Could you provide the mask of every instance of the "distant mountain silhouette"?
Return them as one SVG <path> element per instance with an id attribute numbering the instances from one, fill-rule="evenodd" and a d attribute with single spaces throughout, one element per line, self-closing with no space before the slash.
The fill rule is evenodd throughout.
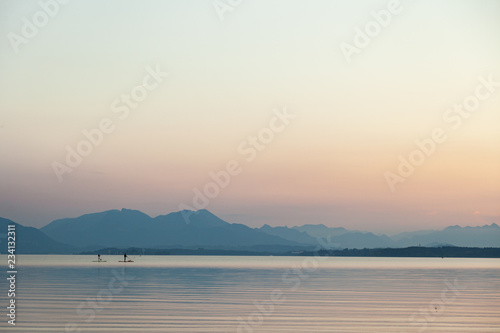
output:
<path id="1" fill-rule="evenodd" d="M 317 245 L 318 243 L 316 237 L 313 237 L 306 232 L 293 228 L 283 227 L 272 227 L 266 224 L 266 225 L 262 226 L 259 230 L 265 233 L 283 238 L 292 241 L 304 244 Z"/>
<path id="2" fill-rule="evenodd" d="M 479 227 L 467 227 L 451 226 L 441 230 L 428 230 L 402 233 L 391 237 L 337 227 L 332 228 L 321 224 L 309 224 L 293 227 L 274 227 L 266 225 L 260 228 L 251 228 L 242 224 L 228 223 L 206 210 L 175 212 L 153 218 L 137 210 L 121 209 L 83 215 L 76 218 L 58 219 L 39 229 L 23 226 L 16 223 L 17 233 L 17 253 L 76 253 L 106 248 L 188 249 L 242 251 L 276 253 L 284 253 L 288 251 L 311 251 L 326 243 L 319 240 L 329 237 L 328 250 L 346 249 L 397 248 L 420 246 L 424 247 L 449 246 L 472 247 L 500 247 L 500 228 L 496 223 Z M 0 217 L 0 236 L 1 253 L 6 253 L 6 235 L 7 225 L 15 222 Z"/>
<path id="3" fill-rule="evenodd" d="M 64 242 L 80 247 L 93 248 L 115 247 L 119 248 L 134 247 L 162 248 L 175 247 L 198 248 L 196 247 L 225 249 L 248 248 L 263 246 L 284 246 L 300 248 L 303 244 L 264 233 L 242 224 L 229 224 L 206 210 L 202 210 L 195 212 L 183 211 L 160 216 L 153 218 L 139 211 L 123 209 L 84 215 L 77 218 L 72 218 L 57 220 L 42 228 L 43 232 L 57 241 Z M 189 220 L 185 219 L 186 214 L 190 215 Z"/>
<path id="4" fill-rule="evenodd" d="M 15 225 L 15 254 L 41 254 L 45 253 L 60 254 L 76 253 L 77 251 L 74 247 L 55 241 L 46 235 L 38 229 L 31 227 L 26 227 L 7 219 L 0 217 L 0 254 L 6 254 L 8 249 L 7 237 L 8 225 Z"/>
<path id="5" fill-rule="evenodd" d="M 376 235 L 375 233 L 350 230 L 340 227 L 330 228 L 322 224 L 316 225 L 309 224 L 292 228 L 263 226 L 260 230 L 267 233 L 305 243 L 310 244 L 310 239 L 290 232 L 294 230 L 305 233 L 314 239 L 318 237 L 324 238 L 330 236 L 330 243 L 333 248 L 353 248 L 357 249 L 370 248 L 387 248 L 419 246 L 435 247 L 440 246 L 481 247 L 500 247 L 500 228 L 497 224 L 493 223 L 492 224 L 478 227 L 469 227 L 451 226 L 441 230 L 430 230 L 410 232 L 406 232 L 389 237 L 385 235 Z"/>
<path id="6" fill-rule="evenodd" d="M 426 231 L 408 232 L 391 237 L 395 240 L 398 247 L 417 246 L 420 244 L 423 246 L 434 246 L 437 244 L 447 244 L 464 247 L 500 247 L 500 228 L 495 222 L 490 225 L 487 225 L 475 227 L 469 227 L 451 226 L 439 231 Z"/>
<path id="7" fill-rule="evenodd" d="M 305 224 L 307 225 L 296 226 L 292 228 L 307 233 L 313 237 L 328 237 L 326 236 L 336 237 L 345 234 L 351 231 L 341 227 L 327 227 L 322 224 Z"/>
<path id="8" fill-rule="evenodd" d="M 309 224 L 298 227 L 294 227 L 294 229 L 305 232 L 314 237 L 330 237 L 330 242 L 333 248 L 373 248 L 394 247 L 396 244 L 392 239 L 385 235 L 376 235 L 370 232 L 365 232 L 349 230 L 342 227 L 329 228 L 322 224 L 318 225 L 313 225 Z"/>

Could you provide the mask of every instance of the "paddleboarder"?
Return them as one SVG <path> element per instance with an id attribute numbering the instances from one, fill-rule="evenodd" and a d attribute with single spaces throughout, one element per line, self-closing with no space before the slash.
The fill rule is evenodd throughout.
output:
<path id="1" fill-rule="evenodd" d="M 102 261 L 101 260 L 101 257 L 99 253 L 97 256 L 98 256 L 98 262 Z"/>
<path id="2" fill-rule="evenodd" d="M 127 256 L 125 252 L 124 254 L 124 262 L 128 261 L 127 260 Z"/>

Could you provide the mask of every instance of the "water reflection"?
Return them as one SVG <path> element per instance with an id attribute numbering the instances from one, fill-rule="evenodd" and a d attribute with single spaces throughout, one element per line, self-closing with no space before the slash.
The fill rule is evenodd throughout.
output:
<path id="1" fill-rule="evenodd" d="M 274 258 L 220 257 L 163 258 L 155 257 L 136 260 L 137 265 L 119 264 L 114 262 L 89 264 L 92 258 L 84 256 L 64 256 L 64 260 L 56 256 L 35 256 L 36 260 L 25 255 L 25 263 L 20 265 L 18 276 L 18 324 L 16 328 L 21 332 L 287 332 L 483 332 L 498 332 L 500 328 L 500 310 L 497 304 L 500 296 L 499 260 L 460 259 L 447 267 L 437 267 L 431 259 L 414 259 L 414 268 L 408 264 L 412 259 L 389 261 L 384 258 L 345 258 L 332 264 L 330 259 L 319 262 L 317 266 L 303 265 L 304 258 Z M 0 332 L 13 330 L 5 322 L 0 325 Z M 6 282 L 1 282 L 0 288 L 6 290 Z M 455 293 L 449 286 L 458 286 Z"/>

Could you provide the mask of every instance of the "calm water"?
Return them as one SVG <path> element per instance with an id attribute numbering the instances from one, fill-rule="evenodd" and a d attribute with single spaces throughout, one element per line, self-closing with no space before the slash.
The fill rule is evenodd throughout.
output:
<path id="1" fill-rule="evenodd" d="M 58 256 L 18 255 L 17 294 L 17 326 L 7 325 L 6 309 L 8 284 L 5 278 L 0 281 L 2 309 L 0 331 L 19 332 L 278 332 L 500 332 L 500 259 L 380 258 L 354 258 L 190 256 L 133 256 L 134 263 L 119 263 L 120 256 L 102 256 L 108 262 L 96 263 L 94 256 Z M 0 257 L 7 264 L 7 256 Z"/>

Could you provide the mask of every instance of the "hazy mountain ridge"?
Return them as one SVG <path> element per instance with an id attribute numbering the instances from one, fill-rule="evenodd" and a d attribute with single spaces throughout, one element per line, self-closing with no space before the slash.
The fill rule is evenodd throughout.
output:
<path id="1" fill-rule="evenodd" d="M 438 231 L 439 230 L 419 230 L 421 231 L 405 232 L 404 232 L 391 236 L 391 240 L 392 239 L 397 242 L 416 236 L 420 236 Z"/>
<path id="2" fill-rule="evenodd" d="M 500 247 L 500 228 L 495 222 L 490 225 L 471 227 L 450 226 L 440 230 L 426 230 L 410 232 L 404 232 L 390 237 L 385 235 L 377 235 L 373 233 L 346 229 L 341 227 L 329 228 L 323 225 L 306 225 L 292 228 L 298 230 L 305 230 L 309 235 L 317 237 L 321 234 L 331 237 L 332 242 L 342 248 L 359 248 L 396 247 L 425 246 L 431 246 L 448 245 L 466 247 Z"/>
<path id="3" fill-rule="evenodd" d="M 206 210 L 202 210 L 195 212 L 177 212 L 152 218 L 138 211 L 123 209 L 119 210 L 112 210 L 100 213 L 84 215 L 73 219 L 57 220 L 40 229 L 49 236 L 58 241 L 65 242 L 81 247 L 90 245 L 95 248 L 112 247 L 150 247 L 154 248 L 177 247 L 185 247 L 230 248 L 277 245 L 282 246 L 301 247 L 303 244 L 264 233 L 241 224 L 232 224 L 224 221 Z M 187 221 L 183 218 L 190 217 Z"/>
<path id="4" fill-rule="evenodd" d="M 314 237 L 330 237 L 330 243 L 332 244 L 332 248 L 368 248 L 391 247 L 395 246 L 394 240 L 385 235 L 375 235 L 374 233 L 354 230 L 349 230 L 343 227 L 327 227 L 323 224 L 317 225 L 309 224 L 292 228 L 303 231 Z"/>
<path id="5" fill-rule="evenodd" d="M 289 228 L 285 226 L 272 227 L 266 224 L 257 230 L 259 230 L 268 234 L 277 236 L 286 239 L 304 244 L 317 245 L 318 243 L 317 239 L 304 231 L 300 231 L 294 228 Z"/>
<path id="6" fill-rule="evenodd" d="M 38 229 L 31 227 L 26 227 L 7 219 L 0 217 L 0 254 L 6 254 L 8 249 L 7 237 L 8 225 L 15 225 L 15 250 L 14 254 L 42 254 L 44 253 L 63 254 L 75 252 L 75 248 L 69 245 L 58 242 L 46 235 Z"/>
<path id="7" fill-rule="evenodd" d="M 271 227 L 267 225 L 260 228 L 261 231 L 285 238 L 289 239 L 293 236 L 294 240 L 309 244 L 319 244 L 317 238 L 328 238 L 329 240 L 330 248 L 368 248 L 391 247 L 395 246 L 395 241 L 384 235 L 376 235 L 370 232 L 365 232 L 350 230 L 340 227 L 329 228 L 322 224 L 316 225 L 307 224 L 302 226 L 296 226 L 291 228 L 283 227 Z"/>
<path id="8" fill-rule="evenodd" d="M 328 239 L 329 249 L 398 248 L 416 246 L 436 247 L 441 245 L 467 247 L 500 247 L 500 227 L 496 224 L 473 227 L 450 226 L 441 230 L 427 230 L 401 233 L 390 237 L 386 235 L 348 229 L 341 227 L 328 227 L 322 224 L 309 224 L 291 227 L 281 226 L 273 227 L 266 224 L 260 228 L 251 228 L 246 225 L 226 222 L 207 210 L 175 212 L 153 218 L 137 210 L 121 209 L 83 215 L 75 218 L 58 219 L 39 229 L 18 225 L 19 253 L 75 253 L 104 248 L 127 248 L 132 247 L 165 249 L 170 248 L 235 250 L 280 252 L 299 250 L 311 250 L 324 242 L 320 242 L 317 238 Z M 0 218 L 0 227 L 7 231 L 7 224 L 14 224 L 9 220 Z M 0 244 L 6 248 L 6 233 L 0 233 Z"/>
<path id="9" fill-rule="evenodd" d="M 486 225 L 474 227 L 466 226 L 467 227 L 451 226 L 444 229 L 422 234 L 415 232 L 416 234 L 408 233 L 397 241 L 397 246 L 415 246 L 419 245 L 426 246 L 432 246 L 432 244 L 450 244 L 455 246 L 468 247 L 500 247 L 500 228 L 495 222 L 490 225 Z"/>
<path id="10" fill-rule="evenodd" d="M 322 224 L 307 224 L 300 226 L 294 226 L 293 229 L 299 230 L 307 233 L 313 237 L 329 237 L 327 236 L 335 237 L 340 236 L 351 231 L 342 227 L 328 227 Z"/>

